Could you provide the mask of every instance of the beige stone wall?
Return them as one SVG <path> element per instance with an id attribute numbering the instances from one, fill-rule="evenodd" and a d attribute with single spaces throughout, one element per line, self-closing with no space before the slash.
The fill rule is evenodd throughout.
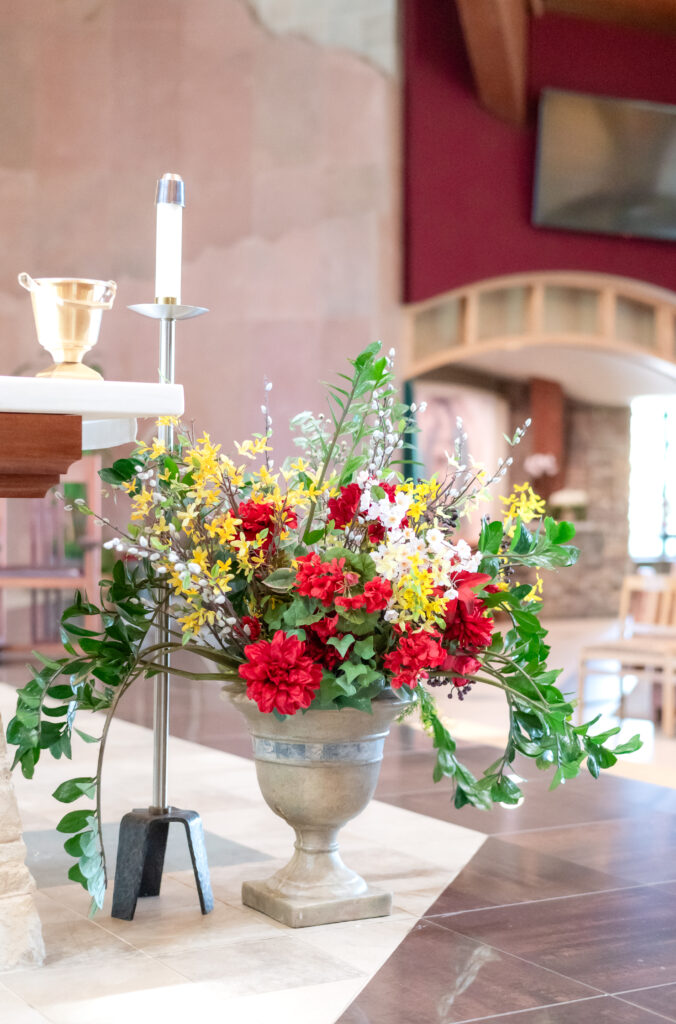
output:
<path id="1" fill-rule="evenodd" d="M 21 824 L 8 765 L 3 723 L 0 716 L 0 972 L 43 961 L 44 953 L 41 926 L 33 898 L 35 884 L 25 864 L 26 849 L 21 836 Z"/>
<path id="2" fill-rule="evenodd" d="M 613 616 L 617 614 L 622 579 L 630 569 L 628 550 L 628 530 L 630 415 L 629 408 L 594 406 L 576 402 L 568 402 L 568 466 L 565 486 L 586 491 L 589 499 L 587 520 L 579 524 L 577 542 L 581 552 L 579 562 L 575 567 L 551 574 L 546 583 L 547 613 L 565 616 Z"/>
<path id="3" fill-rule="evenodd" d="M 188 413 L 226 445 L 261 427 L 260 394 L 264 372 L 273 380 L 272 410 L 282 449 L 289 448 L 284 425 L 291 413 L 319 403 L 319 380 L 370 341 L 381 336 L 388 346 L 396 341 L 398 285 L 398 88 L 394 74 L 394 1 L 266 3 L 262 0 L 35 0 L 0 0 L 0 224 L 0 374 L 43 365 L 35 339 L 29 298 L 16 283 L 16 275 L 112 277 L 120 283 L 115 309 L 104 316 L 101 341 L 93 356 L 109 379 L 157 379 L 156 328 L 125 310 L 127 304 L 153 299 L 155 181 L 164 171 L 180 172 L 186 181 L 183 299 L 212 308 L 208 316 L 178 328 L 177 378 L 185 384 Z"/>
<path id="4" fill-rule="evenodd" d="M 579 562 L 573 567 L 544 574 L 544 618 L 567 617 L 612 617 L 617 614 L 622 579 L 631 569 L 628 551 L 630 408 L 591 405 L 567 399 L 566 404 L 566 458 L 565 487 L 585 491 L 589 501 L 586 521 L 578 522 L 576 542 L 581 552 Z M 529 415 L 528 396 L 525 386 L 515 385 L 508 389 L 511 413 L 511 429 L 515 429 Z M 532 436 L 527 434 L 524 443 L 513 451 L 515 460 L 511 483 L 520 483 L 528 478 L 523 466 L 524 458 L 532 451 Z"/>

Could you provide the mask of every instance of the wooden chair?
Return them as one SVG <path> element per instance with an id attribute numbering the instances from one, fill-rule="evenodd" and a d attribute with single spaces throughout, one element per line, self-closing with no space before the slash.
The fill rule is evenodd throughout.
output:
<path id="1" fill-rule="evenodd" d="M 675 692 L 676 688 L 676 577 L 665 575 L 633 575 L 625 578 L 621 593 L 619 616 L 619 638 L 582 648 L 580 659 L 578 686 L 578 705 L 580 722 L 583 716 L 585 681 L 588 675 L 610 674 L 620 679 L 620 711 L 623 704 L 622 677 L 628 673 L 660 684 L 662 689 L 662 728 L 666 736 L 674 736 L 676 724 Z"/>
<path id="2" fill-rule="evenodd" d="M 29 507 L 28 522 L 29 561 L 25 564 L 13 564 L 11 558 L 12 545 L 11 530 L 8 525 L 8 501 L 20 499 L 0 499 L 0 657 L 15 651 L 26 651 L 26 645 L 7 642 L 7 610 L 1 591 L 29 590 L 31 594 L 30 617 L 30 647 L 38 643 L 42 646 L 46 641 L 40 630 L 40 600 L 43 608 L 50 608 L 60 593 L 84 590 L 96 601 L 101 573 L 101 551 L 100 524 L 91 516 L 81 516 L 85 531 L 76 541 L 82 552 L 79 563 L 67 560 L 64 548 L 64 531 L 67 513 L 47 495 L 44 499 L 27 499 L 25 507 Z M 101 486 L 98 474 L 101 464 L 100 455 L 89 455 L 73 464 L 59 486 L 71 483 L 83 484 L 88 506 L 101 516 Z M 58 619 L 58 608 L 54 608 L 53 618 Z"/>

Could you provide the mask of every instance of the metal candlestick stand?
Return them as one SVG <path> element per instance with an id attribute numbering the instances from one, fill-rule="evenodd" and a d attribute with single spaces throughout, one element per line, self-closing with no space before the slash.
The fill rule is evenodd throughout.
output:
<path id="1" fill-rule="evenodd" d="M 181 822 L 185 827 L 202 913 L 207 914 L 214 908 L 201 819 L 196 811 L 179 809 L 168 805 L 167 754 L 169 731 L 170 656 L 168 651 L 162 654 L 163 671 L 155 677 L 154 704 L 153 805 L 147 809 L 135 809 L 123 817 L 120 826 L 111 916 L 127 920 L 133 919 L 138 897 L 159 895 L 169 826 L 170 822 Z M 206 308 L 167 302 L 157 302 L 130 306 L 131 310 L 160 322 L 160 382 L 174 384 L 175 326 L 177 320 L 184 320 L 209 312 Z M 170 451 L 174 441 L 174 428 L 170 423 L 159 427 L 159 439 Z M 157 632 L 160 642 L 168 641 L 170 636 L 168 615 L 164 611 L 158 620 Z"/>

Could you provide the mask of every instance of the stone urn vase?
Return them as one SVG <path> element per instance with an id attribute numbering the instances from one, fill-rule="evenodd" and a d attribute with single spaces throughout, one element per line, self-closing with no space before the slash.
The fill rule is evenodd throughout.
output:
<path id="1" fill-rule="evenodd" d="M 263 797 L 272 810 L 294 828 L 296 834 L 295 851 L 290 861 L 267 880 L 242 883 L 242 902 L 292 928 L 390 915 L 393 893 L 372 888 L 366 881 L 342 862 L 338 847 L 338 832 L 367 806 L 377 786 L 385 741 L 392 723 L 407 705 L 387 690 L 373 704 L 373 714 L 353 709 L 311 709 L 279 721 L 274 715 L 260 712 L 256 704 L 227 684 L 224 693 L 246 720 L 251 735 L 258 780 Z"/>

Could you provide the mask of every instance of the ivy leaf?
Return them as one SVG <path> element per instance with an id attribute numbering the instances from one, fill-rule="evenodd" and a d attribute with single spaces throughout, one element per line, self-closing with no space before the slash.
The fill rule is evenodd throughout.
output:
<path id="1" fill-rule="evenodd" d="M 327 642 L 327 644 L 336 648 L 343 659 L 346 655 L 349 648 L 356 638 L 348 633 L 341 637 L 330 637 Z"/>
<path id="2" fill-rule="evenodd" d="M 375 656 L 374 645 L 374 640 L 373 636 L 369 636 L 356 641 L 354 647 L 354 652 L 356 656 L 364 660 L 369 660 Z"/>

